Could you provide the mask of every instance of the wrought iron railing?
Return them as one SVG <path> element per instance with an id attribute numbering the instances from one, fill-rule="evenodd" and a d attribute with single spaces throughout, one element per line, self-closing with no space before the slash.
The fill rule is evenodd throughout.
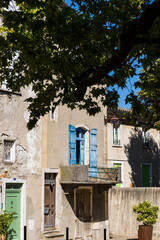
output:
<path id="1" fill-rule="evenodd" d="M 100 181 L 115 182 L 121 182 L 121 169 L 119 168 L 113 168 L 97 167 L 89 167 L 89 177 L 92 178 L 96 180 L 96 179 Z"/>

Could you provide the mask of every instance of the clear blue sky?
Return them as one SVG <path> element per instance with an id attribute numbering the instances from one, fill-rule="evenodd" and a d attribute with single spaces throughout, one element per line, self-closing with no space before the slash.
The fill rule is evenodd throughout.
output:
<path id="1" fill-rule="evenodd" d="M 128 108 L 130 108 L 130 104 L 125 104 L 125 100 L 126 96 L 127 95 L 133 90 L 135 92 L 139 91 L 137 90 L 135 90 L 134 85 L 134 83 L 137 79 L 137 77 L 135 77 L 133 78 L 128 81 L 127 88 L 123 89 L 124 90 L 118 89 L 118 92 L 120 96 L 119 103 L 119 107 Z M 69 5 L 71 5 L 71 2 L 73 1 L 69 0 L 65 0 L 65 2 Z"/>

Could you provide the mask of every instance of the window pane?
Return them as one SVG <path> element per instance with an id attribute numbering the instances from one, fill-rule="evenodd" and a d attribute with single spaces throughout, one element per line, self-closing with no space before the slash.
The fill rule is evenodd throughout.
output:
<path id="1" fill-rule="evenodd" d="M 80 131 L 76 130 L 76 137 L 79 138 L 79 132 Z"/>
<path id="2" fill-rule="evenodd" d="M 4 161 L 12 161 L 11 157 L 11 153 L 13 145 L 14 145 L 14 141 L 12 141 L 4 140 Z"/>
<path id="3" fill-rule="evenodd" d="M 119 132 L 119 128 L 115 127 L 117 128 L 113 128 L 113 144 L 118 145 L 120 145 L 120 139 Z"/>

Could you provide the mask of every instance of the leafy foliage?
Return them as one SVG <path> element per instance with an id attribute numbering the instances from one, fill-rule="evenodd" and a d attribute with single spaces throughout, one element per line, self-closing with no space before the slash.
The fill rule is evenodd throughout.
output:
<path id="1" fill-rule="evenodd" d="M 65 104 L 70 108 L 86 109 L 91 116 L 100 111 L 100 106 L 99 101 L 104 106 L 115 108 L 118 106 L 118 100 L 119 96 L 116 89 L 120 88 L 125 89 L 128 81 L 137 74 L 136 69 L 138 65 L 145 70 L 153 64 L 160 56 L 160 0 L 121 0 L 117 1 L 113 0 L 97 0 L 93 1 L 87 0 L 72 0 L 72 8 L 67 6 L 62 0 L 19 0 L 11 1 L 7 0 L 0 3 L 3 24 L 0 30 L 0 82 L 7 80 L 8 87 L 17 92 L 23 87 L 31 85 L 36 96 L 27 99 L 29 104 L 30 116 L 30 120 L 28 124 L 29 129 L 33 128 L 39 118 L 47 113 L 50 109 L 51 103 L 55 106 L 61 104 Z M 139 109 L 140 104 L 140 99 L 131 92 L 126 101 L 132 103 L 133 113 Z"/>
<path id="2" fill-rule="evenodd" d="M 5 211 L 1 214 L 0 215 L 0 234 L 5 235 L 3 236 L 7 236 L 7 233 L 10 226 L 13 220 L 13 216 L 14 212 L 13 212 L 9 214 Z"/>
<path id="3" fill-rule="evenodd" d="M 134 85 L 140 89 L 141 89 L 138 93 L 138 99 L 136 96 L 135 99 L 131 97 L 131 93 L 127 98 L 131 98 L 128 100 L 134 101 L 132 105 L 133 107 L 133 111 L 126 114 L 126 119 L 127 117 L 129 121 L 134 119 L 136 115 L 141 114 L 145 120 L 146 124 L 146 130 L 152 127 L 159 129 L 160 129 L 160 110 L 159 112 L 160 106 L 160 61 L 158 58 L 158 60 L 152 63 L 150 67 L 148 67 L 142 71 L 141 71 L 139 79 Z"/>
<path id="4" fill-rule="evenodd" d="M 157 222 L 159 208 L 157 206 L 153 206 L 152 203 L 150 203 L 146 201 L 142 202 L 144 203 L 139 203 L 139 204 L 134 206 L 133 209 L 134 212 L 137 216 L 136 220 L 140 222 L 143 222 L 144 226 L 145 225 L 151 226 Z"/>

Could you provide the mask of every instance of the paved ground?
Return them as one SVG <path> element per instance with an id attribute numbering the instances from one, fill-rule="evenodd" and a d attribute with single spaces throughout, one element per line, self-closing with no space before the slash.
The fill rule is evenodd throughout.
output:
<path id="1" fill-rule="evenodd" d="M 130 238 L 119 236 L 114 237 L 116 236 L 112 237 L 110 237 L 110 240 L 138 240 L 138 238 Z M 160 237 L 152 237 L 152 240 L 160 240 Z"/>

